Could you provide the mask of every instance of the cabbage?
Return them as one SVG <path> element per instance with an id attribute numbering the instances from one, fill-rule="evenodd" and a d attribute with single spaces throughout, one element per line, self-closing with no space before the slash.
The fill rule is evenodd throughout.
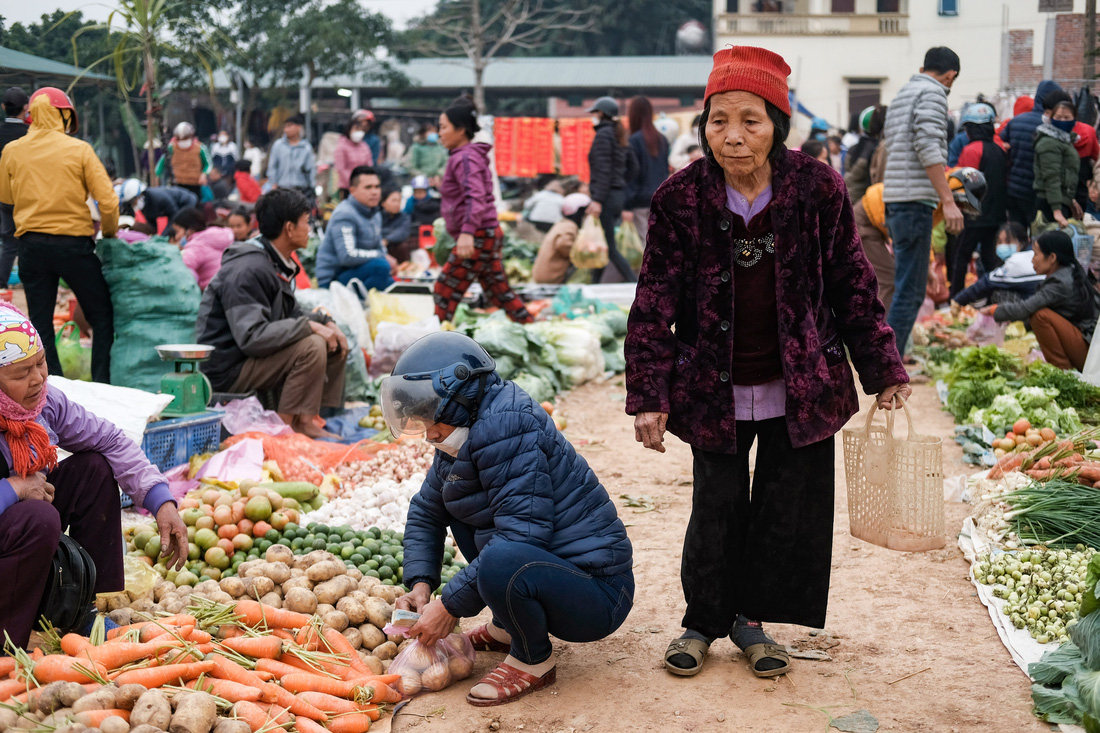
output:
<path id="1" fill-rule="evenodd" d="M 1054 685 L 1061 684 L 1062 680 L 1074 673 L 1075 668 L 1082 660 L 1080 649 L 1073 643 L 1067 642 L 1054 649 L 1047 651 L 1039 661 L 1028 665 L 1028 674 L 1034 682 L 1045 685 Z"/>
<path id="2" fill-rule="evenodd" d="M 529 325 L 528 330 L 538 336 L 553 350 L 567 377 L 568 386 L 577 386 L 600 376 L 605 370 L 604 356 L 600 343 L 600 339 L 596 332 L 582 322 L 566 321 L 546 321 Z"/>
<path id="3" fill-rule="evenodd" d="M 512 381 L 532 398 L 536 402 L 544 402 L 552 400 L 557 392 L 553 388 L 545 379 L 523 372 L 519 372 Z"/>
<path id="4" fill-rule="evenodd" d="M 1058 390 L 1033 387 L 1024 387 L 1014 394 L 1000 395 L 994 398 L 991 405 L 984 409 L 972 409 L 967 419 L 969 423 L 986 425 L 993 433 L 1006 433 L 1019 419 L 1026 419 L 1036 428 L 1050 427 L 1060 434 L 1070 434 L 1081 430 L 1083 426 L 1074 408 L 1060 408 L 1054 399 Z"/>
<path id="5" fill-rule="evenodd" d="M 627 331 L 628 320 L 626 312 L 619 308 L 613 308 L 594 317 L 592 320 L 599 320 L 608 327 L 616 338 L 620 338 L 625 336 Z"/>
<path id="6" fill-rule="evenodd" d="M 527 356 L 528 342 L 524 327 L 507 319 L 508 318 L 499 312 L 480 322 L 474 331 L 472 337 L 495 358 L 499 356 L 510 356 L 521 361 Z"/>
<path id="7" fill-rule="evenodd" d="M 603 349 L 606 370 L 618 373 L 624 372 L 626 368 L 624 350 L 624 339 L 620 338 L 614 341 L 611 345 Z"/>

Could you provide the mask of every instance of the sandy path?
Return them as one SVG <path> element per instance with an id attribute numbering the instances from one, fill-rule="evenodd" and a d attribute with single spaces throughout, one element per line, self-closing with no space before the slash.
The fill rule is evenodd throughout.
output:
<path id="1" fill-rule="evenodd" d="M 840 643 L 829 650 L 832 661 L 795 660 L 791 675 L 774 680 L 756 680 L 729 639 L 716 641 L 703 673 L 692 679 L 675 678 L 664 671 L 661 660 L 668 641 L 679 633 L 683 602 L 679 581 L 680 548 L 690 508 L 691 457 L 689 447 L 673 438 L 666 455 L 647 452 L 634 442 L 632 419 L 624 415 L 622 382 L 577 389 L 562 401 L 561 410 L 570 423 L 567 433 L 615 498 L 634 544 L 637 591 L 634 609 L 621 629 L 601 642 L 583 645 L 559 642 L 558 684 L 508 706 L 473 709 L 463 699 L 471 683 L 494 666 L 502 656 L 480 653 L 473 678 L 442 692 L 417 698 L 403 710 L 431 718 L 399 714 L 393 730 L 487 731 L 495 720 L 504 731 L 823 731 L 829 730 L 826 709 L 836 718 L 864 707 L 879 720 L 881 731 L 954 733 L 964 731 L 1050 731 L 1030 713 L 1029 683 L 1002 646 L 967 577 L 967 567 L 953 541 L 969 506 L 947 505 L 948 548 L 933 553 L 905 555 L 872 546 L 849 536 L 841 446 L 838 438 L 836 519 L 828 629 Z M 953 437 L 952 417 L 941 411 L 933 388 L 919 385 L 910 406 L 921 432 L 944 437 L 946 476 L 968 472 Z M 648 495 L 657 502 L 657 510 L 639 514 L 623 507 L 619 494 Z M 809 640 L 807 628 L 770 626 L 781 643 Z"/>

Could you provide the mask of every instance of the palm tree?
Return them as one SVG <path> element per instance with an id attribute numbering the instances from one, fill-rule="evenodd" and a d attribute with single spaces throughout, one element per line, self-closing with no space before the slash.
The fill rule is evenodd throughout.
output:
<path id="1" fill-rule="evenodd" d="M 181 0 L 115 0 L 116 6 L 109 14 L 106 22 L 83 27 L 73 35 L 74 61 L 76 57 L 76 40 L 82 33 L 94 30 L 110 31 L 111 52 L 89 65 L 86 70 L 90 70 L 102 63 L 111 62 L 120 92 L 127 101 L 135 88 L 144 97 L 146 108 L 146 147 L 149 163 L 149 184 L 156 185 L 154 141 L 160 109 L 157 98 L 159 62 L 170 59 L 184 65 L 200 65 L 208 78 L 213 93 L 213 64 L 219 56 L 212 39 L 218 32 L 206 27 L 194 14 L 196 3 Z M 201 10 L 211 9 L 204 3 L 198 3 Z M 182 43 L 171 39 L 188 39 Z"/>

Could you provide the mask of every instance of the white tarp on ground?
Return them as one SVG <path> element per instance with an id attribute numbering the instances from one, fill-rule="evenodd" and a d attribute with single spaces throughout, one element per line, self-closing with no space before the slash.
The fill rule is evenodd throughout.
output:
<path id="1" fill-rule="evenodd" d="M 172 395 L 148 393 L 142 390 L 99 383 L 73 380 L 51 375 L 47 382 L 61 391 L 71 400 L 97 416 L 113 423 L 140 446 L 148 422 L 159 415 L 173 399 Z"/>

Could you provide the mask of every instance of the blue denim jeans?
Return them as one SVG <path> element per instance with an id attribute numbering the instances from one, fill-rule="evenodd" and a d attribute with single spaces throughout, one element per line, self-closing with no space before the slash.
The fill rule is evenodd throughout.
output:
<path id="1" fill-rule="evenodd" d="M 925 298 L 928 275 L 934 209 L 926 204 L 918 202 L 886 203 L 886 222 L 893 242 L 895 261 L 895 291 L 886 322 L 894 331 L 898 351 L 903 354 L 919 310 Z"/>
<path id="2" fill-rule="evenodd" d="M 607 637 L 624 622 L 632 606 L 635 585 L 632 571 L 610 576 L 594 576 L 545 550 L 526 543 L 496 540 L 478 555 L 470 528 L 456 525 L 451 528 L 459 547 L 468 560 L 478 556 L 477 585 L 479 592 L 493 614 L 493 622 L 512 636 L 510 654 L 526 664 L 538 664 L 549 658 L 552 652 L 551 635 L 569 642 L 591 642 Z"/>
<path id="3" fill-rule="evenodd" d="M 394 281 L 391 274 L 391 268 L 388 260 L 384 257 L 378 257 L 349 269 L 341 270 L 335 279 L 342 284 L 346 285 L 353 279 L 359 279 L 368 290 L 372 289 L 383 290 L 390 286 Z"/>

